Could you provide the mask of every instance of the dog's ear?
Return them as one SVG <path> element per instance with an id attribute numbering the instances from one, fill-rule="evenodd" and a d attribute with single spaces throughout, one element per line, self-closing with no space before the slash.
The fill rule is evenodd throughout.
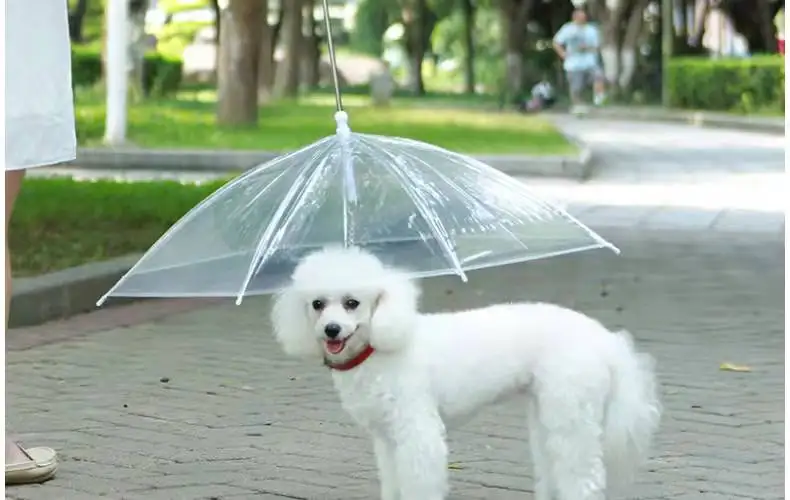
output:
<path id="1" fill-rule="evenodd" d="M 388 352 L 398 351 L 408 345 L 415 328 L 418 315 L 418 303 L 420 292 L 420 288 L 403 274 L 394 273 L 387 282 L 385 287 L 379 292 L 373 312 L 371 322 L 370 345 L 378 350 Z"/>
<path id="2" fill-rule="evenodd" d="M 312 324 L 308 315 L 307 305 L 296 291 L 287 289 L 275 297 L 271 313 L 271 323 L 274 330 L 275 337 L 285 353 L 290 356 L 305 358 L 321 358 L 323 354 L 312 330 Z"/>

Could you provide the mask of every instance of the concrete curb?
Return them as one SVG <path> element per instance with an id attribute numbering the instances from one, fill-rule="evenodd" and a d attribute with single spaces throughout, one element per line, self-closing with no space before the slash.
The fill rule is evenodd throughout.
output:
<path id="1" fill-rule="evenodd" d="M 703 127 L 740 130 L 767 133 L 781 135 L 785 134 L 784 120 L 761 117 L 733 116 L 714 113 L 673 111 L 667 110 L 626 109 L 606 108 L 593 109 L 588 116 L 594 118 L 621 120 L 651 121 L 658 122 L 680 123 Z"/>
<path id="2" fill-rule="evenodd" d="M 154 170 L 228 172 L 238 172 L 252 168 L 280 156 L 278 153 L 262 151 L 212 150 L 153 150 L 126 148 L 79 148 L 77 159 L 71 165 L 87 169 Z M 499 170 L 512 175 L 571 178 L 579 180 L 584 179 L 589 175 L 589 164 L 591 155 L 589 149 L 578 140 L 570 139 L 580 150 L 580 154 L 564 156 L 559 155 L 543 156 L 509 155 L 474 155 L 475 158 Z"/>
<path id="3" fill-rule="evenodd" d="M 131 255 L 106 261 L 87 264 L 35 277 L 15 279 L 13 283 L 13 294 L 11 302 L 9 318 L 9 327 L 32 326 L 96 309 L 96 301 L 126 273 L 141 255 Z M 111 306 L 129 302 L 125 300 L 113 300 Z"/>

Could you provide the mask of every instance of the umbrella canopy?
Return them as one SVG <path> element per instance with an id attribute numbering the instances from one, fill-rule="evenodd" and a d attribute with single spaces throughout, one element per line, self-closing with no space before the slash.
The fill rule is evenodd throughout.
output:
<path id="1" fill-rule="evenodd" d="M 363 247 L 387 264 L 409 270 L 417 277 L 456 274 L 465 280 L 467 271 L 603 247 L 616 248 L 558 207 L 539 199 L 521 182 L 474 159 L 432 145 L 408 139 L 351 133 L 345 112 L 337 112 L 338 133 L 255 168 L 224 185 L 178 221 L 98 303 L 109 297 L 235 297 L 238 303 L 246 295 L 271 293 L 286 285 L 295 266 L 304 255 L 331 244 Z"/>

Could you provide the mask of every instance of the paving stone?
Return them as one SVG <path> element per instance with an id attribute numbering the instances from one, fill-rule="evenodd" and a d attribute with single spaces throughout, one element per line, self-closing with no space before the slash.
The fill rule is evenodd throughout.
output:
<path id="1" fill-rule="evenodd" d="M 271 498 L 330 499 L 377 498 L 378 489 L 370 442 L 343 414 L 324 368 L 286 359 L 272 340 L 266 318 L 267 298 L 247 300 L 240 308 L 225 302 L 164 316 L 139 313 L 142 323 L 131 321 L 128 313 L 120 312 L 125 328 L 114 328 L 105 314 L 101 328 L 65 341 L 7 352 L 8 426 L 29 444 L 56 445 L 64 459 L 58 477 L 45 485 L 8 488 L 7 498 L 85 500 L 96 498 L 133 499 Z M 603 250 L 475 273 L 466 286 L 454 278 L 439 278 L 425 282 L 425 310 L 466 307 L 507 300 L 549 300 L 578 308 L 614 327 L 625 327 L 633 333 L 640 347 L 656 356 L 666 412 L 653 458 L 623 499 L 780 499 L 784 481 L 784 380 L 783 241 L 771 233 L 750 233 L 734 237 L 718 233 L 608 228 L 604 233 L 624 250 L 619 258 Z M 517 399 L 485 411 L 466 426 L 450 431 L 451 459 L 463 468 L 452 472 L 453 500 L 531 498 L 533 480 L 521 399 Z M 721 362 L 749 365 L 750 374 L 720 371 Z M 70 328 L 66 321 L 45 328 Z"/>

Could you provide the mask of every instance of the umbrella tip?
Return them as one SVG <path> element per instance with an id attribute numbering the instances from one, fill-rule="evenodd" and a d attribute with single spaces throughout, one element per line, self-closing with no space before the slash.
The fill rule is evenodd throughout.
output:
<path id="1" fill-rule="evenodd" d="M 336 129 L 337 134 L 343 136 L 347 136 L 351 132 L 350 128 L 348 124 L 348 114 L 344 111 L 337 111 L 334 116 L 336 123 L 337 128 Z"/>
<path id="2" fill-rule="evenodd" d="M 241 304 L 243 300 L 243 295 L 242 297 L 241 295 L 236 298 L 235 303 L 237 306 Z"/>

